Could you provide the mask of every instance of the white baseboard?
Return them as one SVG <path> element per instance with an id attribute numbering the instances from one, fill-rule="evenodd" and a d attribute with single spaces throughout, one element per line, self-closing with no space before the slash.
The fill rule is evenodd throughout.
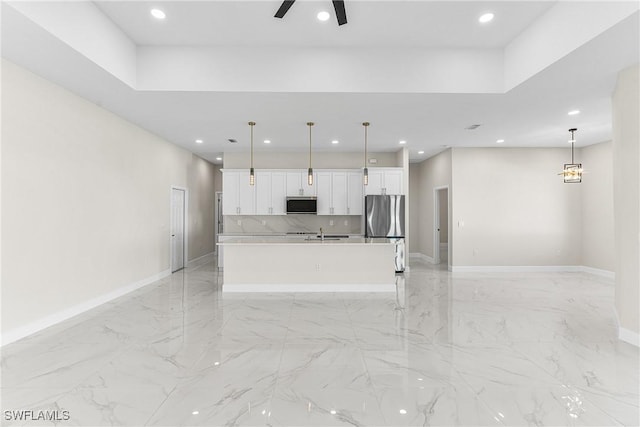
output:
<path id="1" fill-rule="evenodd" d="M 468 273 L 466 272 L 499 273 L 524 272 L 581 272 L 581 266 L 451 266 L 450 271 L 455 272 Z"/>
<path id="2" fill-rule="evenodd" d="M 615 278 L 615 272 L 586 266 L 581 266 L 581 271 L 591 274 L 607 278 L 614 280 Z"/>
<path id="3" fill-rule="evenodd" d="M 83 313 L 94 308 L 159 280 L 170 275 L 171 271 L 168 269 L 149 277 L 119 288 L 107 293 L 60 311 L 44 317 L 20 327 L 13 329 L 3 334 L 0 338 L 0 346 L 3 346 L 28 336 Z"/>
<path id="4" fill-rule="evenodd" d="M 269 293 L 292 292 L 396 292 L 396 283 L 391 284 L 267 284 L 223 284 L 222 292 L 258 292 Z"/>
<path id="5" fill-rule="evenodd" d="M 640 347 L 640 334 L 624 328 L 619 327 L 619 334 L 618 338 L 622 341 L 626 342 L 633 345 L 637 347 Z"/>
<path id="6" fill-rule="evenodd" d="M 409 257 L 410 259 L 412 258 L 421 260 L 428 263 L 434 264 L 434 259 L 431 257 L 421 253 L 409 253 Z"/>
<path id="7" fill-rule="evenodd" d="M 622 341 L 626 342 L 637 347 L 640 347 L 640 334 L 620 326 L 620 321 L 617 310 L 614 306 L 613 312 L 614 311 L 616 326 L 618 330 L 618 339 Z"/>
<path id="8" fill-rule="evenodd" d="M 449 271 L 456 272 L 460 272 L 469 273 L 473 272 L 494 273 L 507 272 L 505 273 L 520 272 L 583 272 L 607 278 L 614 279 L 615 277 L 615 273 L 610 271 L 584 266 L 452 266 Z"/>
<path id="9" fill-rule="evenodd" d="M 191 260 L 187 263 L 187 267 L 190 268 L 198 267 L 199 266 L 205 264 L 214 260 L 215 256 L 215 252 L 210 252 L 195 259 Z"/>

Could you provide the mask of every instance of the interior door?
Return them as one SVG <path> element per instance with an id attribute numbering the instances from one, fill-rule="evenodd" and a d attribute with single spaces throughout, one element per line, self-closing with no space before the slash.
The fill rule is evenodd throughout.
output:
<path id="1" fill-rule="evenodd" d="M 172 188 L 171 203 L 171 271 L 174 272 L 184 268 L 185 254 L 185 191 L 180 189 Z"/>

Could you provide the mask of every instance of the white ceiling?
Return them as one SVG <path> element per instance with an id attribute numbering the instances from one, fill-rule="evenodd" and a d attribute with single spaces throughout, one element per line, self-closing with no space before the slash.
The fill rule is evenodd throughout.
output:
<path id="1" fill-rule="evenodd" d="M 171 46 L 200 45 L 248 46 L 300 46 L 361 47 L 365 46 L 454 47 L 494 48 L 505 46 L 539 16 L 553 5 L 556 1 L 511 1 L 452 1 L 444 2 L 347 0 L 345 4 L 348 25 L 338 26 L 331 1 L 297 1 L 282 19 L 273 18 L 282 1 L 263 0 L 259 1 L 189 1 L 169 2 L 107 1 L 95 2 L 137 45 Z M 491 25 L 478 25 L 477 18 L 489 10 L 497 16 Z M 162 23 L 150 16 L 149 10 L 157 6 L 167 13 L 167 17 Z M 331 19 L 322 23 L 315 16 L 322 10 L 331 12 Z"/>
<path id="2" fill-rule="evenodd" d="M 504 147 L 566 147 L 569 127 L 577 127 L 578 147 L 611 139 L 610 96 L 619 70 L 638 61 L 638 13 L 629 17 L 567 54 L 506 93 L 377 93 L 280 91 L 256 92 L 225 92 L 205 90 L 135 90 L 61 40 L 12 9 L 2 7 L 2 55 L 141 126 L 212 161 L 225 152 L 248 150 L 248 120 L 256 121 L 257 150 L 307 150 L 308 138 L 307 121 L 314 121 L 314 150 L 359 151 L 363 149 L 362 121 L 370 121 L 369 142 L 371 151 L 396 151 L 400 140 L 406 140 L 412 161 L 419 161 L 448 147 L 494 147 L 496 139 L 505 139 Z M 242 46 L 278 46 L 369 47 L 396 47 L 503 48 L 552 9 L 555 2 L 496 2 L 346 1 L 348 24 L 339 28 L 333 19 L 322 24 L 314 18 L 318 6 L 333 12 L 330 0 L 317 2 L 297 2 L 282 21 L 272 17 L 280 2 L 220 2 L 100 2 L 99 7 L 135 44 L 186 47 L 202 45 Z M 151 6 L 160 5 L 168 15 L 166 22 L 157 22 L 148 15 Z M 477 23 L 477 16 L 488 9 L 497 14 L 495 21 L 485 27 Z M 567 111 L 577 108 L 583 112 L 578 116 L 568 116 Z M 463 129 L 472 124 L 482 124 L 476 131 Z M 238 139 L 238 144 L 227 143 L 228 138 Z M 329 142 L 334 139 L 341 141 L 336 146 Z M 270 145 L 260 143 L 268 137 Z M 199 137 L 204 144 L 194 144 Z"/>

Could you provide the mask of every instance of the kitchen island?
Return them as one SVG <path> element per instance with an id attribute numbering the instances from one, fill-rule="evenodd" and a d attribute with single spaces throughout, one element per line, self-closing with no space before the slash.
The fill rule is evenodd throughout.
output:
<path id="1" fill-rule="evenodd" d="M 338 292 L 342 291 L 385 292 L 395 292 L 394 243 L 386 238 L 327 238 L 323 240 L 315 237 L 307 239 L 293 238 L 265 238 L 256 237 L 225 240 L 217 244 L 224 247 L 223 292 Z"/>

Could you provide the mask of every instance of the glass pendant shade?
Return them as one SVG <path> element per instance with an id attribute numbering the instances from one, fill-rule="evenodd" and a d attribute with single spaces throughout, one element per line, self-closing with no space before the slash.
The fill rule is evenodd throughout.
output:
<path id="1" fill-rule="evenodd" d="M 367 157 L 367 147 L 368 143 L 367 136 L 367 132 L 368 126 L 371 124 L 368 122 L 363 122 L 362 124 L 364 128 L 364 159 L 363 180 L 363 185 L 368 185 L 368 178 Z"/>
<path id="2" fill-rule="evenodd" d="M 249 185 L 254 186 L 255 184 L 255 173 L 253 165 L 253 127 L 254 127 L 256 123 L 252 121 L 248 122 L 249 125 L 251 130 L 250 135 L 250 166 Z"/>
<path id="3" fill-rule="evenodd" d="M 312 126 L 314 126 L 314 122 L 307 122 L 307 126 L 309 127 L 309 161 L 308 176 L 308 180 L 307 182 L 309 186 L 313 186 L 313 179 L 312 158 Z"/>

